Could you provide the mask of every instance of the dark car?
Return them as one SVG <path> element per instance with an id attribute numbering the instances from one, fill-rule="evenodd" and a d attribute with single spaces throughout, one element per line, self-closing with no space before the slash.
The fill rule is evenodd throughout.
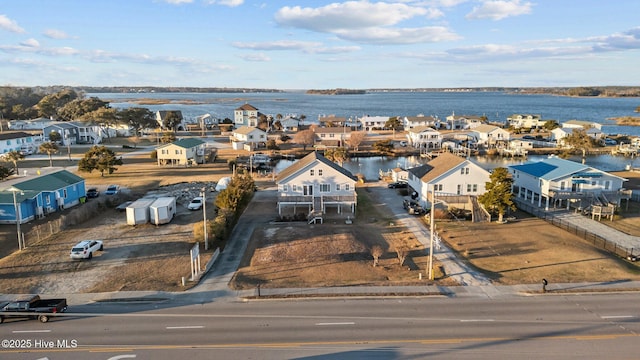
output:
<path id="1" fill-rule="evenodd" d="M 87 190 L 86 194 L 87 198 L 95 198 L 99 196 L 99 191 L 96 189 L 98 188 L 91 188 Z"/>
<path id="2" fill-rule="evenodd" d="M 405 182 L 396 182 L 388 184 L 388 188 L 407 188 L 408 186 L 409 185 Z"/>
<path id="3" fill-rule="evenodd" d="M 418 215 L 426 214 L 428 211 L 422 207 L 419 203 L 413 200 L 410 200 L 407 199 L 403 200 L 403 208 L 408 211 L 409 214 Z"/>

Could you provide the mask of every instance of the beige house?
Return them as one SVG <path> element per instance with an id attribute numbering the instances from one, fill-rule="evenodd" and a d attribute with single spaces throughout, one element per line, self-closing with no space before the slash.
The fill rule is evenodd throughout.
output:
<path id="1" fill-rule="evenodd" d="M 328 127 L 324 128 L 320 127 L 315 127 L 313 131 L 315 135 L 315 145 L 321 147 L 341 147 L 345 146 L 345 142 L 350 138 L 351 129 L 347 127 Z"/>
<path id="2" fill-rule="evenodd" d="M 495 147 L 499 143 L 507 143 L 510 139 L 510 133 L 506 130 L 503 129 L 496 126 L 483 124 L 483 125 L 478 126 L 471 130 L 471 135 L 475 138 L 477 143 L 483 145 L 490 147 Z"/>
<path id="3" fill-rule="evenodd" d="M 310 222 L 322 221 L 324 215 L 329 211 L 338 214 L 342 214 L 343 208 L 349 209 L 351 214 L 355 213 L 357 198 L 355 187 L 357 179 L 349 171 L 330 161 L 318 152 L 312 152 L 279 173 L 276 180 L 278 191 L 278 213 L 282 216 L 285 210 L 293 214 L 304 213 Z"/>
<path id="4" fill-rule="evenodd" d="M 514 114 L 507 118 L 507 123 L 514 128 L 518 129 L 519 128 L 538 128 L 543 127 L 547 120 L 542 120 L 541 115 L 537 114 Z"/>
<path id="5" fill-rule="evenodd" d="M 249 104 L 244 104 L 234 110 L 234 122 L 237 127 L 249 126 L 250 127 L 256 127 L 258 122 L 259 113 L 257 108 Z"/>
<path id="6" fill-rule="evenodd" d="M 177 165 L 186 166 L 204 163 L 205 155 L 205 143 L 201 140 L 190 138 L 186 139 L 182 139 L 168 144 L 162 145 L 156 148 L 158 165 Z"/>
<path id="7" fill-rule="evenodd" d="M 262 148 L 266 146 L 267 136 L 266 132 L 258 128 L 247 126 L 243 126 L 233 131 L 230 141 L 232 142 L 232 148 L 235 150 L 246 150 L 251 151 L 257 148 Z"/>

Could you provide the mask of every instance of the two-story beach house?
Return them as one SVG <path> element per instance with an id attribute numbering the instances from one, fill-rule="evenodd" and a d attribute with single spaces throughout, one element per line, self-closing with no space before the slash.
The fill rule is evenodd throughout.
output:
<path id="1" fill-rule="evenodd" d="M 542 120 L 541 115 L 537 114 L 513 114 L 507 118 L 507 124 L 512 127 L 517 129 L 524 128 L 530 128 L 534 129 L 543 127 L 547 120 Z"/>
<path id="2" fill-rule="evenodd" d="M 266 146 L 267 137 L 267 133 L 259 128 L 247 126 L 242 126 L 241 128 L 235 129 L 230 137 L 230 140 L 232 144 L 232 148 L 235 150 L 245 150 L 252 151 L 257 148 L 262 148 Z"/>
<path id="3" fill-rule="evenodd" d="M 318 152 L 313 152 L 292 164 L 277 175 L 276 183 L 278 190 L 278 213 L 281 217 L 285 214 L 295 215 L 301 212 L 311 221 L 322 221 L 324 214 L 342 214 L 345 208 L 351 215 L 355 213 L 357 198 L 355 187 L 357 179 L 349 171 L 330 161 Z"/>
<path id="4" fill-rule="evenodd" d="M 483 117 L 475 115 L 456 115 L 453 113 L 446 117 L 446 129 L 451 130 L 462 130 L 471 129 L 483 124 L 485 122 Z"/>
<path id="5" fill-rule="evenodd" d="M 368 131 L 379 130 L 384 129 L 386 124 L 389 119 L 389 116 L 371 116 L 367 115 L 358 119 L 363 126 L 361 127 L 364 131 Z"/>
<path id="6" fill-rule="evenodd" d="M 418 126 L 413 128 L 408 131 L 407 136 L 408 143 L 412 146 L 416 148 L 433 149 L 437 149 L 441 147 L 442 140 L 442 136 L 440 132 L 436 130 L 429 126 Z"/>
<path id="7" fill-rule="evenodd" d="M 236 127 L 248 126 L 249 127 L 257 127 L 259 114 L 258 109 L 251 105 L 246 103 L 239 107 L 234 110 L 234 123 Z"/>
<path id="8" fill-rule="evenodd" d="M 41 142 L 41 136 L 19 131 L 17 132 L 10 132 L 0 133 L 0 155 L 7 153 L 11 151 L 22 151 L 28 147 L 32 152 L 36 152 L 38 147 Z"/>
<path id="9" fill-rule="evenodd" d="M 417 194 L 417 200 L 424 206 L 429 206 L 433 191 L 438 199 L 445 202 L 468 203 L 469 209 L 474 209 L 473 213 L 477 214 L 476 208 L 478 207 L 476 197 L 484 193 L 486 183 L 490 181 L 490 173 L 472 161 L 450 153 L 443 153 L 424 165 L 408 169 L 408 184 Z"/>
<path id="10" fill-rule="evenodd" d="M 316 147 L 326 148 L 335 147 L 341 147 L 345 146 L 345 142 L 350 138 L 351 132 L 351 128 L 343 126 L 344 127 L 314 127 L 313 129 L 315 137 L 315 143 Z"/>
<path id="11" fill-rule="evenodd" d="M 408 131 L 414 128 L 419 127 L 431 127 L 437 129 L 441 127 L 440 121 L 437 117 L 433 116 L 425 116 L 421 114 L 417 116 L 406 116 L 401 119 L 402 124 L 405 131 Z"/>
<path id="12" fill-rule="evenodd" d="M 526 202 L 538 207 L 544 207 L 547 211 L 550 206 L 569 209 L 572 205 L 577 208 L 585 209 L 591 206 L 605 206 L 611 203 L 619 205 L 621 199 L 629 199 L 631 194 L 623 189 L 623 184 L 627 179 L 599 170 L 590 166 L 552 156 L 541 161 L 527 163 L 519 165 L 512 165 L 508 167 L 513 179 L 513 192 L 520 201 Z"/>
<path id="13" fill-rule="evenodd" d="M 192 138 L 188 138 L 184 139 L 181 139 L 168 144 L 161 145 L 156 148 L 158 165 L 186 166 L 204 163 L 205 157 L 205 142 L 201 140 Z"/>
<path id="14" fill-rule="evenodd" d="M 506 130 L 496 126 L 484 124 L 474 128 L 470 130 L 470 134 L 474 136 L 476 141 L 479 145 L 483 145 L 489 147 L 494 147 L 501 143 L 507 143 L 510 139 L 510 133 Z"/>

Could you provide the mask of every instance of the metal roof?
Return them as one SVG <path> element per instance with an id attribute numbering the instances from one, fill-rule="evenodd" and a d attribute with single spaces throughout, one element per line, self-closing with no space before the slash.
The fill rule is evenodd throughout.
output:
<path id="1" fill-rule="evenodd" d="M 278 183 L 295 174 L 307 166 L 315 162 L 321 162 L 329 166 L 354 181 L 357 181 L 357 179 L 351 172 L 347 170 L 335 163 L 327 159 L 321 154 L 315 151 L 309 154 L 303 158 L 297 161 L 285 169 L 280 172 L 277 176 L 276 182 Z"/>

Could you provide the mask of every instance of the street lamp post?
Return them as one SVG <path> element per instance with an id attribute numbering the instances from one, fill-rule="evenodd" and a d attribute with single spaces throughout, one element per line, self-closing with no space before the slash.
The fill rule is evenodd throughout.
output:
<path id="1" fill-rule="evenodd" d="M 432 185 L 431 209 L 430 226 L 430 240 L 429 263 L 429 280 L 434 280 L 433 267 L 433 252 L 434 236 L 435 214 L 434 216 L 435 208 L 435 185 Z"/>
<path id="2" fill-rule="evenodd" d="M 207 225 L 206 204 L 206 187 L 203 187 L 201 192 L 202 198 L 203 207 L 204 227 L 204 247 L 205 251 L 208 250 L 209 245 L 208 244 L 208 236 Z"/>
<path id="3" fill-rule="evenodd" d="M 13 193 L 13 198 L 15 214 L 17 231 L 17 236 L 19 248 L 20 251 L 24 248 L 22 238 L 20 225 L 21 221 L 20 209 L 18 205 L 17 200 L 16 194 L 17 192 L 21 192 L 21 190 L 14 187 L 7 189 Z"/>

